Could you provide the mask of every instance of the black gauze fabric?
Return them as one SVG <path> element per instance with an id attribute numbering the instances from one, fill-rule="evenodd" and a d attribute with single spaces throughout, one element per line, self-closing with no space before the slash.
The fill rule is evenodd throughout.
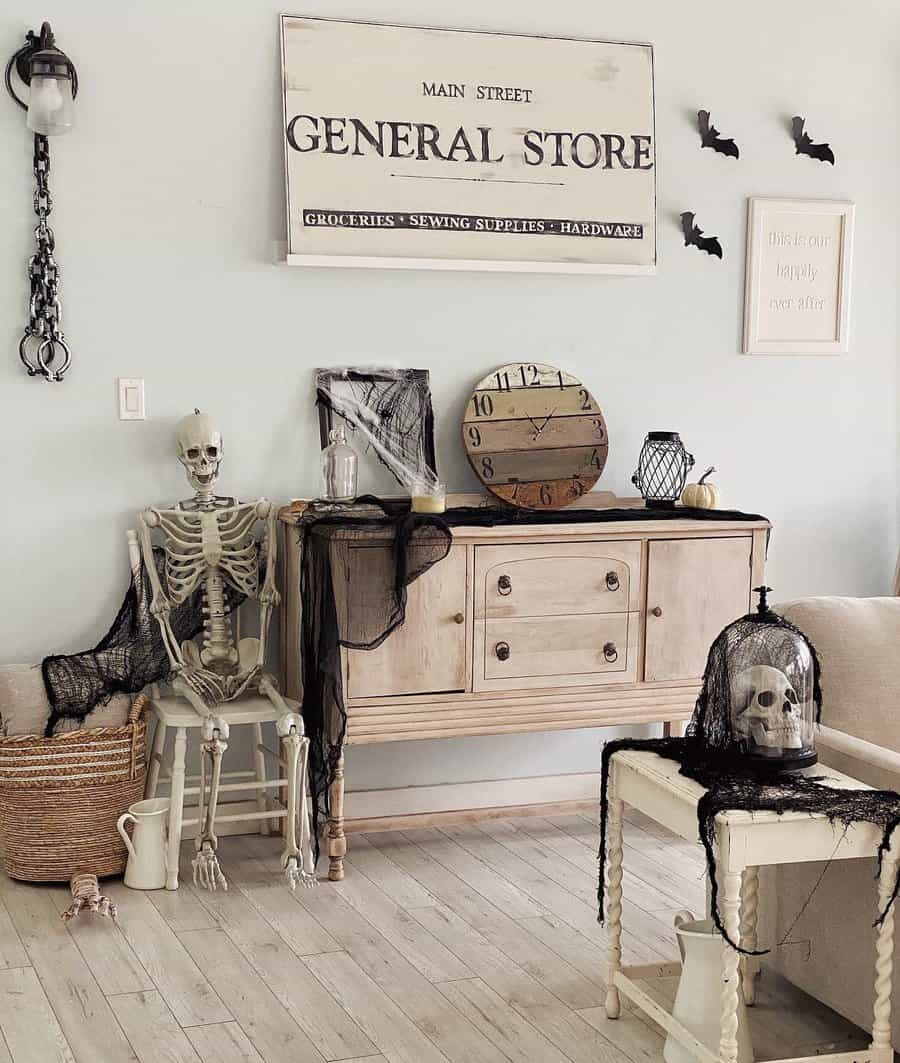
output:
<path id="1" fill-rule="evenodd" d="M 51 736 L 58 721 L 63 718 L 82 720 L 98 705 L 107 703 L 115 693 L 137 694 L 146 686 L 166 679 L 170 672 L 170 663 L 162 638 L 158 621 L 151 613 L 152 590 L 146 568 L 142 565 L 137 574 L 132 574 L 130 587 L 109 631 L 93 649 L 70 655 L 50 655 L 42 661 L 42 672 L 51 710 L 44 735 Z M 170 623 L 178 644 L 195 638 L 204 627 L 200 588 L 184 603 L 171 609 Z M 225 589 L 225 612 L 230 615 L 245 598 L 226 584 Z M 162 548 L 154 548 L 153 555 L 162 586 L 166 588 L 165 557 Z"/>
<path id="2" fill-rule="evenodd" d="M 754 951 L 741 948 L 739 942 L 732 941 L 723 927 L 719 911 L 715 855 L 715 818 L 718 813 L 731 810 L 816 813 L 844 826 L 861 821 L 874 823 L 883 832 L 877 859 L 878 872 L 890 845 L 891 834 L 900 821 L 900 795 L 892 791 L 862 790 L 841 790 L 829 787 L 827 766 L 813 768 L 814 774 L 789 773 L 778 777 L 764 776 L 752 768 L 722 767 L 721 756 L 689 734 L 686 738 L 622 739 L 609 742 L 604 746 L 602 758 L 601 805 L 598 897 L 600 924 L 604 922 L 609 770 L 611 756 L 622 750 L 649 751 L 679 763 L 681 773 L 707 789 L 697 805 L 699 835 L 705 851 L 710 882 L 712 917 L 716 927 L 728 943 L 741 952 L 751 955 L 764 955 L 768 949 Z M 889 901 L 876 918 L 875 925 L 880 925 L 896 899 L 899 884 L 895 881 Z"/>
<path id="3" fill-rule="evenodd" d="M 309 764 L 318 860 L 318 825 L 331 814 L 330 790 L 341 755 L 347 726 L 341 672 L 341 647 L 365 650 L 375 648 L 404 622 L 407 586 L 450 552 L 453 527 L 578 524 L 656 520 L 761 521 L 762 517 L 736 512 L 679 508 L 649 512 L 644 508 L 544 511 L 535 512 L 498 505 L 453 508 L 439 515 L 411 513 L 408 501 L 385 501 L 366 495 L 353 504 L 314 503 L 298 518 L 303 551 L 301 570 L 301 636 L 300 654 L 303 680 L 303 711 L 305 730 L 310 741 Z"/>

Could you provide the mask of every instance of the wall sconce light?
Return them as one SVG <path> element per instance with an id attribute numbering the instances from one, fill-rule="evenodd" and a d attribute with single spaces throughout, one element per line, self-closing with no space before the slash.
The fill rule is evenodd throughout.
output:
<path id="1" fill-rule="evenodd" d="M 69 132 L 73 121 L 73 102 L 78 90 L 77 72 L 71 60 L 55 46 L 55 41 L 49 22 L 43 22 L 39 35 L 29 30 L 25 44 L 8 61 L 5 72 L 6 87 L 17 104 L 27 111 L 26 125 L 34 132 L 33 164 L 35 181 L 34 210 L 38 220 L 35 230 L 36 251 L 29 260 L 28 277 L 30 288 L 29 319 L 19 345 L 19 356 L 30 377 L 41 375 L 49 381 L 61 381 L 71 362 L 70 352 L 61 329 L 62 310 L 58 292 L 59 270 L 54 257 L 55 236 L 46 221 L 53 207 L 49 187 L 50 158 L 48 137 Z M 16 91 L 13 79 L 14 72 L 22 84 L 29 87 L 27 104 Z"/>

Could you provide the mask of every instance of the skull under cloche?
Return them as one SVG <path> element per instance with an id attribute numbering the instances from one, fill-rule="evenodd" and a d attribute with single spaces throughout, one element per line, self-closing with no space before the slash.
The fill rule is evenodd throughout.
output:
<path id="1" fill-rule="evenodd" d="M 771 771 L 792 771 L 817 763 L 814 733 L 819 719 L 821 699 L 819 664 L 813 646 L 798 628 L 769 608 L 767 601 L 768 587 L 755 588 L 760 598 L 757 610 L 725 627 L 710 648 L 703 683 L 689 734 L 712 750 L 741 759 L 743 763 Z"/>

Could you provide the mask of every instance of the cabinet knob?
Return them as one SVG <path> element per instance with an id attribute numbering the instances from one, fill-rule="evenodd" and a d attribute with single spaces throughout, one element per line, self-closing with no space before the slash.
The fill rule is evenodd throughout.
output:
<path id="1" fill-rule="evenodd" d="M 613 591 L 613 592 L 619 590 L 620 582 L 618 574 L 615 570 L 612 570 L 607 572 L 605 580 L 608 590 Z"/>
<path id="2" fill-rule="evenodd" d="M 498 580 L 498 592 L 502 595 L 510 595 L 512 588 L 511 578 L 507 575 L 501 575 Z"/>
<path id="3" fill-rule="evenodd" d="M 651 613 L 653 616 L 658 618 L 662 616 L 662 609 L 660 606 L 656 606 L 651 609 Z"/>
<path id="4" fill-rule="evenodd" d="M 618 652 L 615 643 L 611 642 L 607 642 L 603 648 L 603 653 L 607 662 L 614 663 L 618 658 Z"/>
<path id="5" fill-rule="evenodd" d="M 508 643 L 501 641 L 496 644 L 494 648 L 496 657 L 502 661 L 506 661 L 510 656 L 510 648 Z"/>
<path id="6" fill-rule="evenodd" d="M 465 615 L 461 612 L 457 612 L 453 617 L 454 623 L 461 625 L 465 622 Z"/>

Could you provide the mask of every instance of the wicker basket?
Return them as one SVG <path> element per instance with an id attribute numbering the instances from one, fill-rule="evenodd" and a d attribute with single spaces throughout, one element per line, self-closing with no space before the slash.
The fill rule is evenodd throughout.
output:
<path id="1" fill-rule="evenodd" d="M 128 852 L 116 828 L 117 818 L 143 796 L 145 775 L 146 724 L 143 713 L 148 699 L 142 694 L 135 699 L 125 726 L 82 729 L 47 738 L 30 735 L 0 737 L 0 836 L 4 849 L 4 868 L 10 877 L 30 882 L 67 881 L 82 871 L 103 877 L 123 873 Z"/>

